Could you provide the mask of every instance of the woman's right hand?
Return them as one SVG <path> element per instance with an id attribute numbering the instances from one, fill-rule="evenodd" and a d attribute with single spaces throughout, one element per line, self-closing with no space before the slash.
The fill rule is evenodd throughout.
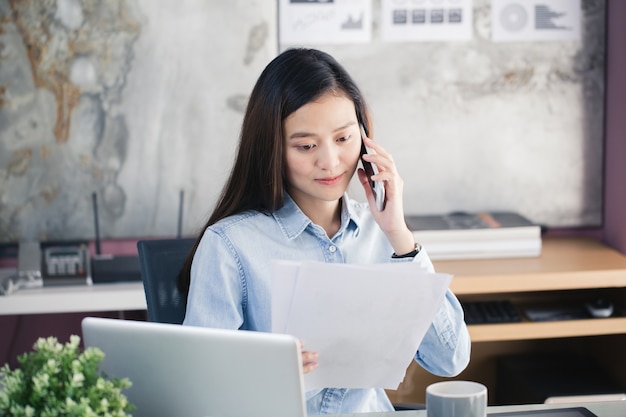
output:
<path id="1" fill-rule="evenodd" d="M 316 369 L 318 365 L 318 352 L 308 351 L 302 350 L 302 354 L 303 372 L 306 374 Z M 301 342 L 301 348 L 303 348 L 303 344 Z"/>
<path id="2" fill-rule="evenodd" d="M 406 224 L 402 199 L 404 182 L 398 172 L 392 155 L 388 152 L 378 143 L 364 136 L 363 143 L 374 152 L 362 155 L 363 159 L 377 166 L 379 173 L 371 177 L 376 181 L 383 181 L 385 189 L 385 208 L 380 212 L 376 207 L 375 198 L 367 176 L 362 167 L 358 169 L 357 174 L 367 198 L 374 218 L 387 237 L 396 254 L 401 255 L 412 252 L 416 247 L 413 234 Z"/>

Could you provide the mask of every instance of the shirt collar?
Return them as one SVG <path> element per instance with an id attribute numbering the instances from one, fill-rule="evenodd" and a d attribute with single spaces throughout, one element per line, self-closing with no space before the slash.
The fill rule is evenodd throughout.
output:
<path id="1" fill-rule="evenodd" d="M 276 220 L 285 236 L 289 239 L 293 239 L 300 235 L 312 222 L 301 210 L 289 194 L 285 192 L 284 204 L 281 208 L 273 212 L 272 215 Z M 341 225 L 338 235 L 342 233 L 349 228 L 354 228 L 358 233 L 359 223 L 359 219 L 354 210 L 346 193 L 342 198 Z"/>

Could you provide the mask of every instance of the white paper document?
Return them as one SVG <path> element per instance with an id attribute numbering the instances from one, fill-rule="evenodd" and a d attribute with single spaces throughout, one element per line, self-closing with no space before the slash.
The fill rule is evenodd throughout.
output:
<path id="1" fill-rule="evenodd" d="M 428 1 L 422 0 L 381 0 L 381 30 L 383 40 L 390 41 L 429 42 L 438 41 L 468 41 L 472 39 L 473 33 L 473 0 L 432 0 Z"/>
<path id="2" fill-rule="evenodd" d="M 279 0 L 279 38 L 280 44 L 291 45 L 332 44 L 365 43 L 371 41 L 372 31 L 372 13 L 371 0 L 336 0 L 332 1 L 308 0 Z"/>
<path id="3" fill-rule="evenodd" d="M 492 38 L 494 42 L 522 42 L 545 41 L 580 41 L 581 37 L 582 13 L 581 0 L 492 0 L 491 10 L 492 32 Z"/>
<path id="4" fill-rule="evenodd" d="M 367 265 L 333 264 L 318 262 L 305 262 L 299 263 L 276 261 L 273 265 L 272 298 L 272 332 L 292 334 L 304 343 L 304 349 L 319 352 L 318 368 L 304 376 L 306 390 L 328 387 L 396 389 L 404 377 L 406 371 L 443 300 L 452 275 L 424 272 L 420 266 L 411 262 Z"/>

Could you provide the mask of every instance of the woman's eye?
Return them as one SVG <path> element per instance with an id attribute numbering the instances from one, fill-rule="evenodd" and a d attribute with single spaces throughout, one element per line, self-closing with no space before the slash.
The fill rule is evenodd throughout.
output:
<path id="1" fill-rule="evenodd" d="M 301 145 L 297 146 L 297 149 L 305 151 L 311 150 L 315 145 L 311 144 L 306 144 L 308 145 Z"/>
<path id="2" fill-rule="evenodd" d="M 345 142 L 349 140 L 350 138 L 350 136 L 343 136 L 337 139 L 339 140 L 337 141 L 341 142 Z"/>

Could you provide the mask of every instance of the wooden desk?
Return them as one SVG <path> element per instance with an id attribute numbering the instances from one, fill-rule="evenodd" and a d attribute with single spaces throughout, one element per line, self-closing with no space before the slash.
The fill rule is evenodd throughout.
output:
<path id="1" fill-rule="evenodd" d="M 521 310 L 527 307 L 581 304 L 596 297 L 607 297 L 614 302 L 618 315 L 610 318 L 543 322 L 532 322 L 527 320 L 517 323 L 472 325 L 468 326 L 472 341 L 472 354 L 469 366 L 458 378 L 474 380 L 484 383 L 494 393 L 495 384 L 495 362 L 498 357 L 504 355 L 545 351 L 580 350 L 590 355 L 608 370 L 626 391 L 626 359 L 623 354 L 626 349 L 626 256 L 593 239 L 583 238 L 545 238 L 543 244 L 541 256 L 532 258 L 490 259 L 434 261 L 436 271 L 450 273 L 454 276 L 450 287 L 460 300 L 472 301 L 506 299 L 511 301 Z M 388 390 L 392 402 L 424 402 L 424 392 L 428 384 L 443 380 L 428 373 L 414 363 L 409 367 L 404 381 L 397 390 Z"/>
<path id="2" fill-rule="evenodd" d="M 451 261 L 434 261 L 436 272 L 446 272 L 455 275 L 451 287 L 456 295 L 541 291 L 572 289 L 585 289 L 603 287 L 626 287 L 626 256 L 593 239 L 587 238 L 544 238 L 540 257 Z"/>
<path id="3" fill-rule="evenodd" d="M 435 261 L 435 269 L 439 272 L 446 272 L 455 275 L 450 287 L 459 299 L 509 299 L 519 306 L 540 303 L 547 304 L 555 300 L 584 302 L 584 298 L 601 292 L 572 292 L 572 290 L 586 290 L 603 289 L 619 301 L 625 298 L 614 296 L 626 288 L 626 256 L 592 239 L 578 238 L 551 238 L 544 239 L 541 257 L 483 260 L 453 261 Z M 614 334 L 626 334 L 626 316 L 599 320 L 595 319 L 554 322 L 533 322 L 525 321 L 521 323 L 477 325 L 469 326 L 472 342 L 515 340 Z M 615 306 L 619 310 L 624 310 L 624 302 Z"/>
<path id="4" fill-rule="evenodd" d="M 64 313 L 110 311 L 147 310 L 146 301 L 142 282 L 131 282 L 123 283 L 71 286 L 60 286 L 26 289 L 21 289 L 8 296 L 0 296 L 0 315 L 13 315 L 47 313 Z"/>
<path id="5" fill-rule="evenodd" d="M 599 417 L 622 417 L 626 416 L 626 401 L 616 401 L 612 402 L 601 402 L 579 403 L 552 405 L 546 405 L 542 404 L 536 405 L 525 405 L 488 407 L 488 415 L 495 413 L 543 409 L 551 409 L 575 407 L 585 407 L 595 414 Z M 426 410 L 417 410 L 415 411 L 405 411 L 378 413 L 359 413 L 336 415 L 328 417 L 422 417 L 427 417 Z"/>

